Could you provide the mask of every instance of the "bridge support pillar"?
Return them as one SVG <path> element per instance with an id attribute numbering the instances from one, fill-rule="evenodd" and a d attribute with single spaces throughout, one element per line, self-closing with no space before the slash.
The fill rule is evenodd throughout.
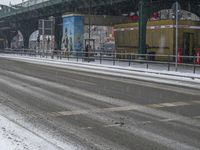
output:
<path id="1" fill-rule="evenodd" d="M 21 32 L 23 36 L 24 46 L 24 48 L 29 48 L 29 39 L 32 33 L 38 29 L 38 22 L 36 19 L 34 22 L 26 21 L 24 21 L 20 23 L 18 28 Z"/>
<path id="2" fill-rule="evenodd" d="M 11 43 L 12 39 L 11 38 L 7 38 L 7 45 L 8 43 L 7 48 L 11 48 Z"/>
<path id="3" fill-rule="evenodd" d="M 28 49 L 29 48 L 29 38 L 30 38 L 30 36 L 31 36 L 32 32 L 28 32 L 28 33 L 22 33 L 23 36 L 24 48 L 27 48 Z M 27 32 L 27 31 L 26 31 Z M 33 32 L 34 32 L 34 31 Z"/>
<path id="4" fill-rule="evenodd" d="M 63 24 L 62 17 L 58 17 L 60 18 L 56 18 L 55 21 L 55 48 L 60 50 L 61 49 L 62 35 L 63 29 L 62 22 Z"/>
<path id="5" fill-rule="evenodd" d="M 4 37 L 7 41 L 7 48 L 11 48 L 11 45 L 12 39 L 17 33 L 17 31 L 12 30 L 14 31 L 8 30 L 4 32 L 5 37 Z"/>
<path id="6" fill-rule="evenodd" d="M 149 0 L 140 0 L 139 9 L 139 13 L 140 17 L 139 22 L 139 54 L 145 54 L 147 53 L 146 42 L 146 29 L 147 23 L 151 13 L 151 9 L 149 8 L 151 8 Z"/>

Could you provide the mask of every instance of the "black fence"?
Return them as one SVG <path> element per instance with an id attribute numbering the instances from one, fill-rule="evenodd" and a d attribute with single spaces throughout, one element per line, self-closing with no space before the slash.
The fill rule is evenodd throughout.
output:
<path id="1" fill-rule="evenodd" d="M 138 64 L 142 65 L 147 69 L 151 68 L 149 67 L 151 66 L 160 65 L 161 69 L 171 71 L 177 71 L 181 68 L 187 68 L 191 72 L 196 73 L 197 70 L 200 71 L 200 56 L 179 56 L 178 59 L 178 63 L 176 63 L 176 56 L 172 55 L 168 55 L 148 54 L 144 54 L 124 53 L 120 53 L 90 52 L 67 52 L 59 50 L 42 50 L 22 49 L 3 49 L 5 50 L 0 50 L 0 53 L 7 54 L 12 54 L 24 56 L 28 56 L 45 58 L 58 59 L 64 59 L 71 60 L 79 62 L 79 61 L 86 62 L 99 62 L 99 64 L 103 64 L 108 62 L 113 65 L 117 65 L 117 63 L 123 63 L 123 66 L 132 66 Z"/>

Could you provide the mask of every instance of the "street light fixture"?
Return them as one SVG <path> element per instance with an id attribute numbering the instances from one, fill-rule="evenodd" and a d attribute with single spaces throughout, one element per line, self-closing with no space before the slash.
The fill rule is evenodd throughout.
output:
<path id="1" fill-rule="evenodd" d="M 176 2 L 176 72 L 178 69 L 178 2 Z"/>
<path id="2" fill-rule="evenodd" d="M 179 36 L 178 31 L 178 27 L 179 23 L 178 25 L 179 16 L 180 6 L 178 2 L 177 1 L 173 4 L 172 8 L 175 15 L 176 23 L 175 28 L 176 26 L 176 36 L 175 34 L 176 38 L 175 43 L 175 48 L 176 54 L 175 52 L 176 57 L 174 58 L 176 58 L 175 63 L 175 71 L 178 71 L 178 38 Z"/>
<path id="3" fill-rule="evenodd" d="M 93 1 L 89 0 L 89 30 L 88 28 L 89 32 L 88 30 L 89 34 L 89 44 L 90 46 L 91 34 L 91 8 L 92 2 Z"/>

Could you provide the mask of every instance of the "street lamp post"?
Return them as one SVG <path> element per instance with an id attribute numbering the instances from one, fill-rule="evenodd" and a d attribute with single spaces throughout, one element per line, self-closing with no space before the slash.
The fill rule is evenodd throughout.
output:
<path id="1" fill-rule="evenodd" d="M 89 0 L 89 30 L 88 28 L 89 32 L 88 30 L 89 34 L 89 44 L 90 46 L 91 33 L 91 7 L 92 3 L 91 0 Z"/>
<path id="2" fill-rule="evenodd" d="M 178 35 L 179 37 L 178 32 L 178 17 L 179 5 L 177 1 L 176 4 L 176 10 L 175 8 L 176 12 L 176 45 L 175 43 L 176 47 L 176 58 L 175 69 L 177 72 L 178 68 Z"/>

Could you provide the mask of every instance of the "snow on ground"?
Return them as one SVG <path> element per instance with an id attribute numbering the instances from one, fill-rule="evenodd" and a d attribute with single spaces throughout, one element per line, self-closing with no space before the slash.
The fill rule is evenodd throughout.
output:
<path id="1" fill-rule="evenodd" d="M 0 115 L 0 149 L 3 150 L 56 150 L 57 148 L 53 145 L 45 141 L 29 131 L 24 129 L 24 128 L 16 124 L 4 117 Z"/>
<path id="2" fill-rule="evenodd" d="M 97 65 L 98 61 L 94 62 L 84 62 L 81 60 L 77 61 L 76 59 L 72 59 L 68 60 L 67 58 L 61 59 L 63 60 L 57 59 L 51 59 L 49 56 L 48 58 L 42 57 L 36 57 L 24 56 L 8 54 L 1 54 L 0 57 L 3 57 L 12 59 L 31 63 L 47 65 L 64 68 L 81 70 L 96 73 L 98 73 L 123 77 L 131 78 L 140 80 L 156 82 L 175 85 L 191 87 L 200 89 L 200 73 L 188 73 L 188 69 L 184 72 L 167 71 L 158 66 L 157 70 L 141 68 L 138 68 L 134 66 L 127 66 L 122 62 L 123 66 L 119 65 L 112 66 L 114 65 L 110 64 L 98 64 Z"/>
<path id="3" fill-rule="evenodd" d="M 25 119 L 24 114 L 17 112 L 9 107 L 4 105 L 0 103 L 0 150 L 79 150 L 77 149 L 85 150 L 79 145 L 75 144 L 69 140 L 65 140 L 60 137 L 59 137 L 48 128 L 44 129 L 45 128 L 40 128 L 40 125 L 34 126 L 36 125 L 32 124 Z M 0 98 L 4 98 L 6 95 L 0 92 Z"/>

